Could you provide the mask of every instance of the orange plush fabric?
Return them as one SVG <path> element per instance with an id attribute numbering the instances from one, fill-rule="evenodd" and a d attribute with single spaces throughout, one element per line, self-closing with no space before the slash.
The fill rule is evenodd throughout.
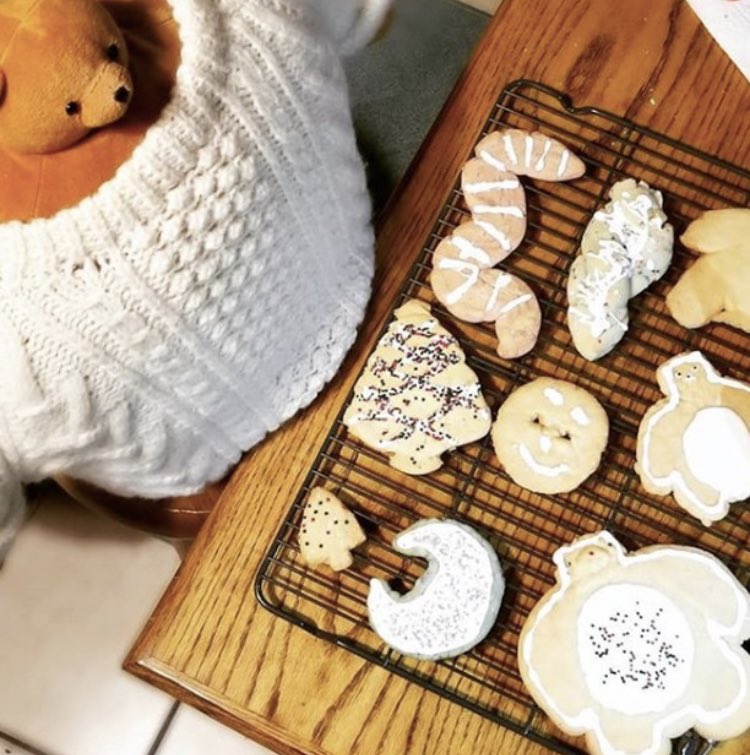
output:
<path id="1" fill-rule="evenodd" d="M 50 154 L 22 154 L 0 149 L 0 222 L 48 217 L 88 196 L 113 175 L 142 139 L 146 131 L 156 120 L 169 99 L 180 57 L 180 48 L 178 30 L 166 0 L 106 0 L 103 4 L 115 20 L 127 42 L 134 93 L 128 112 L 121 120 L 93 133 L 68 149 Z"/>

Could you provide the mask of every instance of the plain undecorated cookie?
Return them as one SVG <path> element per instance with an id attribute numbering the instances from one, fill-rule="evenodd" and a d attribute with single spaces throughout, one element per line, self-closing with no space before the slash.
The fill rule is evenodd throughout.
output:
<path id="1" fill-rule="evenodd" d="M 655 495 L 673 494 L 677 503 L 707 526 L 728 514 L 730 504 L 750 497 L 750 386 L 721 376 L 700 352 L 690 352 L 670 359 L 657 370 L 658 383 L 665 397 L 648 410 L 641 423 L 638 436 L 636 469 L 646 490 Z"/>
<path id="2" fill-rule="evenodd" d="M 609 424 L 606 413 L 597 400 L 585 390 L 568 382 L 549 378 L 539 378 L 515 390 L 501 405 L 492 428 L 492 442 L 499 460 L 512 480 L 522 487 L 539 493 L 552 494 L 571 491 L 577 487 L 598 467 L 608 439 Z"/>
<path id="3" fill-rule="evenodd" d="M 750 596 L 738 581 L 715 557 L 698 549 L 674 546 L 655 546 L 629 554 L 609 532 L 599 532 L 559 549 L 554 556 L 557 584 L 537 603 L 523 626 L 518 647 L 519 666 L 524 683 L 539 706 L 569 735 L 584 735 L 591 755 L 670 755 L 672 739 L 692 728 L 709 741 L 737 737 L 750 727 L 750 657 L 741 646 L 750 636 Z"/>
<path id="4" fill-rule="evenodd" d="M 391 589 L 385 580 L 371 579 L 367 604 L 370 623 L 377 634 L 391 647 L 408 656 L 430 660 L 454 657 L 467 651 L 484 639 L 496 620 L 504 592 L 504 581 L 499 561 L 493 547 L 471 527 L 452 520 L 425 519 L 396 536 L 392 544 L 399 553 L 427 559 L 428 568 L 407 594 L 402 595 Z"/>
<path id="5" fill-rule="evenodd" d="M 683 244 L 701 255 L 682 276 L 666 298 L 667 307 L 674 318 L 683 326 L 689 328 L 699 328 L 710 322 L 723 322 L 750 333 L 750 208 L 732 208 L 706 212 L 697 220 L 691 223 L 681 238 Z"/>
<path id="6" fill-rule="evenodd" d="M 388 455 L 391 466 L 409 474 L 426 474 L 441 467 L 443 453 L 484 437 L 490 429 L 491 416 L 476 375 L 466 363 L 464 355 L 456 339 L 441 326 L 426 303 L 412 299 L 395 311 L 395 319 L 377 345 L 355 387 L 352 400 L 344 415 L 344 423 L 352 434 L 370 447 Z"/>

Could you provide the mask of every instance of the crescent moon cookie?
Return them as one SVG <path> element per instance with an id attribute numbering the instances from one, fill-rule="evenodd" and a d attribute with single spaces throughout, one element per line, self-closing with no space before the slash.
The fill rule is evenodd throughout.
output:
<path id="1" fill-rule="evenodd" d="M 344 423 L 353 435 L 372 448 L 387 453 L 391 466 L 409 474 L 425 474 L 440 468 L 442 453 L 484 437 L 491 427 L 491 416 L 476 375 L 465 363 L 465 357 L 456 339 L 442 327 L 424 302 L 412 299 L 395 311 L 396 317 L 376 347 L 355 387 L 352 400 L 344 415 Z"/>
<path id="2" fill-rule="evenodd" d="M 537 604 L 526 621 L 519 639 L 518 656 L 522 680 L 537 703 L 562 730 L 572 735 L 585 735 L 589 751 L 595 755 L 670 755 L 670 738 L 678 737 L 692 727 L 708 741 L 734 738 L 750 727 L 750 657 L 741 646 L 750 636 L 750 595 L 728 570 L 714 557 L 698 549 L 675 546 L 654 546 L 629 554 L 609 532 L 601 532 L 578 540 L 554 553 L 557 584 Z"/>
<path id="3" fill-rule="evenodd" d="M 391 647 L 405 655 L 427 660 L 434 660 L 455 657 L 474 647 L 488 634 L 496 619 L 504 592 L 504 580 L 498 558 L 492 546 L 471 527 L 452 520 L 425 519 L 396 536 L 392 544 L 399 553 L 428 559 L 428 567 L 409 593 L 402 595 L 391 589 L 384 580 L 371 579 L 367 604 L 370 623 L 377 634 Z"/>
<path id="4" fill-rule="evenodd" d="M 520 129 L 506 129 L 493 132 L 480 141 L 475 150 L 477 157 L 499 170 L 548 181 L 566 181 L 581 177 L 585 172 L 585 163 L 562 143 L 540 132 L 530 133 Z"/>
<path id="5" fill-rule="evenodd" d="M 677 322 L 688 328 L 698 328 L 710 322 L 723 322 L 750 333 L 750 208 L 732 208 L 706 212 L 697 220 L 691 223 L 681 238 L 683 245 L 702 254 L 682 276 L 666 298 L 667 307 Z"/>
<path id="6" fill-rule="evenodd" d="M 707 526 L 727 515 L 730 503 L 750 498 L 750 386 L 738 381 L 722 377 L 699 351 L 671 358 L 657 370 L 658 383 L 665 397 L 647 411 L 639 427 L 636 470 L 646 490 L 658 496 L 673 493 L 677 503 Z"/>
<path id="7" fill-rule="evenodd" d="M 673 231 L 662 208 L 662 195 L 643 182 L 626 179 L 615 184 L 610 191 L 611 201 L 602 209 L 596 212 L 583 235 L 580 254 L 572 264 L 568 282 L 568 323 L 574 344 L 581 355 L 591 361 L 597 360 L 613 349 L 627 330 L 629 318 L 627 306 L 629 299 L 637 295 L 665 273 L 672 259 Z"/>
<path id="8" fill-rule="evenodd" d="M 351 550 L 365 542 L 366 537 L 355 516 L 334 494 L 322 487 L 315 487 L 311 491 L 304 508 L 298 540 L 302 557 L 306 563 L 312 566 L 327 564 L 333 571 L 341 571 L 350 567 L 353 562 Z"/>
<path id="9" fill-rule="evenodd" d="M 498 458 L 510 477 L 523 488 L 545 494 L 554 494 L 573 490 L 598 468 L 608 438 L 609 424 L 605 410 L 591 394 L 579 387 L 567 382 L 550 378 L 540 378 L 515 390 L 500 407 L 492 431 L 492 440 Z"/>

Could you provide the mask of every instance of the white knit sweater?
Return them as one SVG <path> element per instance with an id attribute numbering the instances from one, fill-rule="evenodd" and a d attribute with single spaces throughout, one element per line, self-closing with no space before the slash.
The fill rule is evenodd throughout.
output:
<path id="1" fill-rule="evenodd" d="M 62 472 L 122 494 L 152 497 L 189 493 L 222 476 L 246 450 L 312 400 L 337 369 L 354 338 L 368 298 L 373 244 L 363 168 L 355 144 L 339 53 L 364 41 L 383 15 L 388 0 L 171 0 L 182 43 L 182 59 L 172 100 L 133 155 L 94 196 L 48 220 L 0 225 L 0 560 L 23 516 L 22 484 Z"/>

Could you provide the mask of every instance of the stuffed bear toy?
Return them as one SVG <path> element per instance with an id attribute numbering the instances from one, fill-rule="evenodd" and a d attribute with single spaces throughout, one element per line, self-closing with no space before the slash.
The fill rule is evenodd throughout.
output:
<path id="1" fill-rule="evenodd" d="M 147 499 L 189 495 L 222 478 L 244 453 L 310 402 L 337 371 L 354 338 L 369 299 L 374 247 L 364 166 L 357 150 L 341 55 L 362 46 L 382 25 L 390 0 L 169 0 L 180 41 L 180 60 L 170 101 L 116 174 L 80 202 L 47 218 L 0 224 L 0 562 L 24 516 L 24 483 L 62 475 L 116 494 Z M 88 91 L 54 90 L 59 103 L 80 102 L 80 117 L 87 109 Z M 72 10 L 81 0 L 40 0 L 39 8 Z M 15 76 L 31 75 L 4 68 L 9 96 Z M 101 93 L 95 76 L 88 89 Z"/>
<path id="2" fill-rule="evenodd" d="M 76 143 L 93 129 L 115 122 L 126 112 L 133 93 L 133 85 L 128 69 L 128 52 L 122 35 L 109 13 L 95 0 L 4 0 L 0 5 L 0 146 L 20 153 L 46 153 L 64 149 Z"/>

